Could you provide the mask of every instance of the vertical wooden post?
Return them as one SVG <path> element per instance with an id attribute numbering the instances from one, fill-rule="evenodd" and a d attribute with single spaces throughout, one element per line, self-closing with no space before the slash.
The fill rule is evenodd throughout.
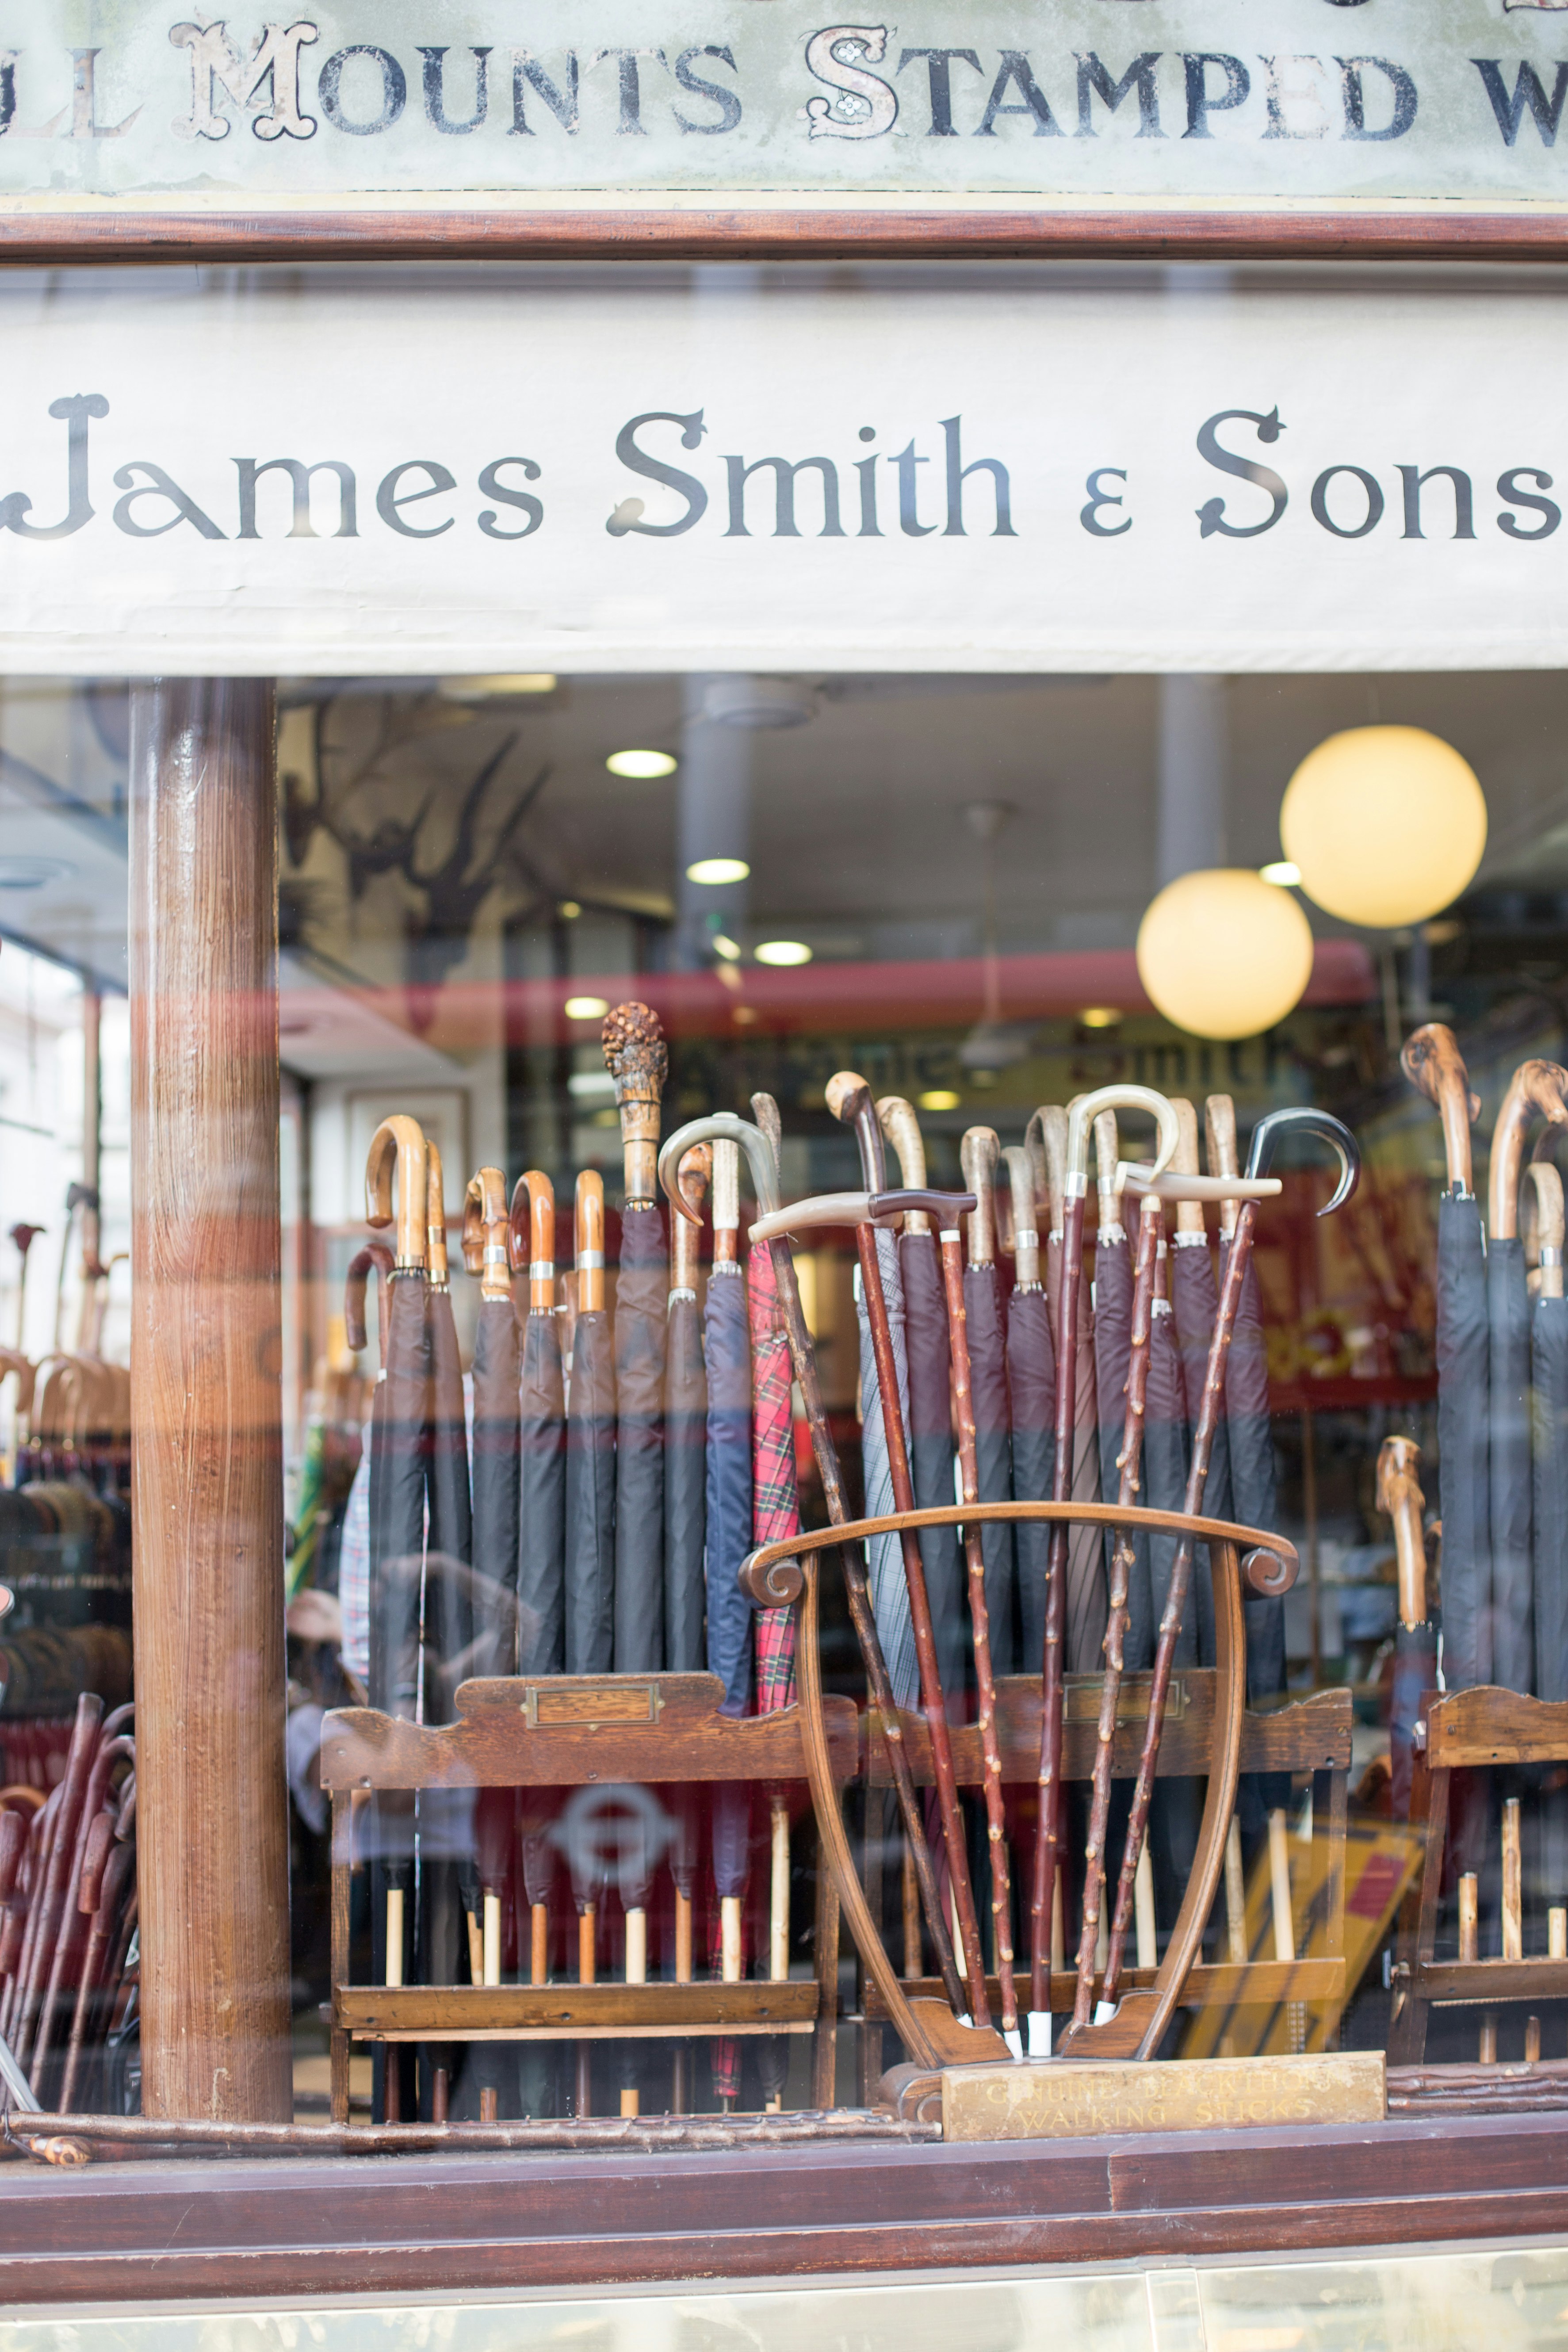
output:
<path id="1" fill-rule="evenodd" d="M 291 2113 L 281 1453 L 275 692 L 269 680 L 166 680 L 132 688 L 130 899 L 135 1662 L 144 2112 L 153 2116 L 288 2121 Z"/>

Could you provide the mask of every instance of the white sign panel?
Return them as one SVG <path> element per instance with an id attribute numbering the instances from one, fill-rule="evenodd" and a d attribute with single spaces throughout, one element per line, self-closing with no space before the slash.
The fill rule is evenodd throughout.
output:
<path id="1" fill-rule="evenodd" d="M 1082 670 L 1521 667 L 1567 662 L 1568 306 L 1554 277 L 1520 291 L 1440 291 L 1432 284 L 1249 290 L 1203 272 L 1089 279 L 1035 268 L 953 272 L 501 272 L 155 274 L 0 281 L 0 664 L 12 672 L 369 673 L 711 667 Z"/>
<path id="2" fill-rule="evenodd" d="M 1047 10 L 1007 0 L 916 0 L 898 16 L 843 22 L 804 0 L 533 0 L 525 12 L 495 0 L 340 0 L 288 10 L 250 0 L 213 12 L 167 0 L 0 0 L 0 200 L 25 213 L 134 200 L 145 206 L 281 205 L 381 194 L 417 203 L 475 191 L 525 204 L 563 191 L 813 193 L 1265 204 L 1448 199 L 1561 205 L 1567 183 L 1568 43 L 1562 0 L 1054 0 Z"/>

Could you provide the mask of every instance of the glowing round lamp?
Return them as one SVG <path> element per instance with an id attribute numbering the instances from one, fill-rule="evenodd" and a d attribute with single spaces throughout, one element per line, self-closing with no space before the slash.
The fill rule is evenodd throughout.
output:
<path id="1" fill-rule="evenodd" d="M 1300 869 L 1301 887 L 1320 907 L 1342 920 L 1369 927 L 1390 928 L 1426 920 L 1451 904 L 1474 877 L 1485 848 L 1488 826 L 1486 801 L 1476 773 L 1458 751 L 1427 730 L 1407 726 L 1369 726 L 1332 735 L 1312 751 L 1296 771 L 1286 791 L 1279 818 L 1284 856 Z"/>
<path id="2" fill-rule="evenodd" d="M 1196 1036 L 1226 1041 L 1257 1034 L 1279 1022 L 1300 1001 L 1312 971 L 1313 943 L 1308 921 L 1294 898 L 1248 868 L 1192 871 L 1166 887 L 1151 903 L 1140 927 L 1136 950 L 1139 978 L 1156 1008 L 1171 1024 Z"/>

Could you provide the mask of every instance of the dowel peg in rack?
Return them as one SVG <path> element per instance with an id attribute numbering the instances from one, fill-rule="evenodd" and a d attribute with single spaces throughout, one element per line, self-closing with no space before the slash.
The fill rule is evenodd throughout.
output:
<path id="1" fill-rule="evenodd" d="M 773 1799 L 771 1815 L 771 1871 L 769 1923 L 770 1978 L 775 1981 L 786 1980 L 789 1973 L 788 1959 L 790 1869 L 790 1833 L 787 1803 L 781 1798 Z"/>
<path id="2" fill-rule="evenodd" d="M 577 2119 L 590 2118 L 593 2110 L 592 2091 L 592 2043 L 584 2042 L 577 2043 L 576 2054 L 574 2110 Z"/>
<path id="3" fill-rule="evenodd" d="M 549 1963 L 549 1915 L 547 1904 L 535 1903 L 531 1906 L 531 1980 L 535 1985 L 543 1985 L 548 1981 Z"/>
<path id="4" fill-rule="evenodd" d="M 691 1894 L 677 1886 L 675 1900 L 675 1980 L 679 1983 L 690 1983 L 693 1979 L 693 1909 Z"/>
<path id="5" fill-rule="evenodd" d="M 579 1982 L 592 1985 L 596 1979 L 596 1908 L 589 1905 L 579 1913 Z"/>
<path id="6" fill-rule="evenodd" d="M 1479 1882 L 1476 1873 L 1467 1873 L 1460 1877 L 1458 1892 L 1458 1958 L 1463 1964 L 1479 1960 Z"/>
<path id="7" fill-rule="evenodd" d="M 1482 2065 L 1494 2066 L 1498 2063 L 1497 2022 L 1496 2012 L 1483 2013 L 1480 2024 L 1479 2041 L 1479 2061 Z"/>
<path id="8" fill-rule="evenodd" d="M 499 2121 L 499 2093 L 494 2085 L 481 2088 L 479 2095 L 479 2119 L 481 2123 L 493 2124 Z"/>
<path id="9" fill-rule="evenodd" d="M 1502 1957 L 1505 1961 L 1522 1960 L 1522 1900 L 1520 1800 L 1510 1798 L 1504 1802 L 1502 1822 L 1502 1897 L 1501 1915 Z"/>
<path id="10" fill-rule="evenodd" d="M 628 1985 L 643 1985 L 647 1981 L 647 1909 L 632 1906 L 625 1912 L 626 1954 L 626 1980 Z"/>
<path id="11" fill-rule="evenodd" d="M 721 1980 L 727 1983 L 739 1983 L 742 1979 L 742 1902 L 740 1896 L 725 1895 L 721 1898 Z"/>
<path id="12" fill-rule="evenodd" d="M 1556 1906 L 1548 1910 L 1548 1947 L 1549 1958 L 1568 1959 L 1568 1907 Z"/>
<path id="13" fill-rule="evenodd" d="M 499 1987 L 501 1980 L 501 1901 L 499 1894 L 487 1888 L 483 1900 L 482 1961 L 482 1981 L 486 1987 Z"/>
<path id="14" fill-rule="evenodd" d="M 1291 1901 L 1287 1818 L 1283 1809 L 1276 1809 L 1268 1815 L 1268 1833 L 1275 1958 L 1281 1963 L 1292 1963 L 1297 1957 Z"/>
<path id="15" fill-rule="evenodd" d="M 1541 2061 L 1541 2021 L 1538 2016 L 1529 2015 L 1526 2021 L 1524 2053 L 1526 2063 L 1531 2066 L 1538 2065 Z"/>
<path id="16" fill-rule="evenodd" d="M 622 2119 L 635 2119 L 640 2115 L 640 2096 L 638 2088 L 635 2085 L 622 2087 L 619 2094 L 619 2112 Z"/>

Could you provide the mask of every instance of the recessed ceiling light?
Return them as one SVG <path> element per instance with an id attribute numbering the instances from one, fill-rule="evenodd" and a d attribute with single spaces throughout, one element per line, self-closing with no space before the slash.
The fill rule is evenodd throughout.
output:
<path id="1" fill-rule="evenodd" d="M 616 751 L 608 756 L 605 762 L 606 769 L 615 775 L 632 780 L 654 780 L 668 777 L 675 772 L 679 763 L 674 755 L 659 750 L 633 748 Z"/>
<path id="2" fill-rule="evenodd" d="M 918 1108 L 929 1111 L 946 1111 L 957 1109 L 961 1103 L 961 1096 L 953 1089 L 935 1088 L 924 1091 L 918 1097 Z"/>
<path id="3" fill-rule="evenodd" d="M 737 942 L 723 934 L 714 934 L 711 943 L 715 954 L 728 962 L 739 961 L 742 952 Z"/>
<path id="4" fill-rule="evenodd" d="M 1300 869 L 1292 861 L 1278 860 L 1267 864 L 1259 869 L 1260 878 L 1268 884 L 1283 887 L 1298 887 L 1301 879 Z"/>
<path id="5" fill-rule="evenodd" d="M 491 674 L 446 677 L 440 680 L 439 690 L 444 698 L 462 701 L 474 701 L 500 698 L 548 694 L 556 688 L 557 678 L 554 673 L 518 673 L 514 674 Z"/>
<path id="6" fill-rule="evenodd" d="M 603 1018 L 609 1011 L 608 1000 L 596 995 L 575 995 L 566 998 L 564 1005 L 564 1013 L 568 1019 L 584 1021 Z"/>
<path id="7" fill-rule="evenodd" d="M 1083 1010 L 1079 1015 L 1080 1024 L 1089 1029 L 1108 1029 L 1119 1025 L 1123 1016 L 1121 1008 L 1103 1006 L 1094 1006 Z"/>
<path id="8" fill-rule="evenodd" d="M 568 1077 L 568 1090 L 574 1099 L 603 1097 L 614 1095 L 616 1082 L 608 1069 L 600 1071 L 572 1072 Z"/>
<path id="9" fill-rule="evenodd" d="M 721 856 L 699 859 L 686 868 L 686 878 L 698 885 L 714 887 L 739 883 L 749 878 L 751 869 L 747 862 L 740 858 Z"/>
<path id="10" fill-rule="evenodd" d="M 785 967 L 805 965 L 812 961 L 814 950 L 805 942 L 788 940 L 775 940 L 759 943 L 754 950 L 756 961 L 765 965 Z"/>
<path id="11" fill-rule="evenodd" d="M 562 919 L 569 921 L 578 919 L 582 913 L 582 908 L 579 902 L 572 899 L 561 901 L 558 911 Z"/>

